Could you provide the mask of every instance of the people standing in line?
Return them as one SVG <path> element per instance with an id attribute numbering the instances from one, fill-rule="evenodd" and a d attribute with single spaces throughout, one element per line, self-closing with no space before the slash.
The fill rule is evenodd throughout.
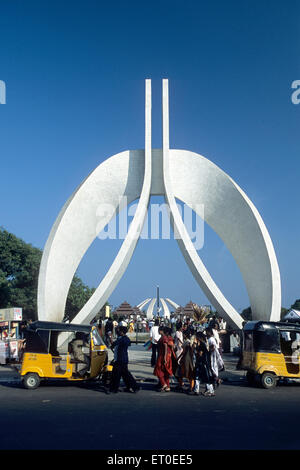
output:
<path id="1" fill-rule="evenodd" d="M 152 351 L 151 360 L 151 366 L 154 367 L 156 363 L 157 357 L 158 347 L 158 343 L 161 336 L 158 330 L 159 330 L 159 319 L 157 318 L 154 323 L 150 331 L 150 335 Z"/>
<path id="2" fill-rule="evenodd" d="M 126 387 L 124 391 L 132 393 L 136 393 L 139 389 L 139 387 L 136 381 L 128 369 L 128 348 L 131 344 L 130 339 L 126 336 L 127 328 L 123 326 L 118 326 L 118 336 L 117 340 L 113 343 L 112 348 L 114 351 L 114 360 L 111 380 L 110 387 L 107 393 L 118 393 L 121 377 L 124 382 Z"/>
<path id="3" fill-rule="evenodd" d="M 189 391 L 192 391 L 194 387 L 194 369 L 193 350 L 191 342 L 191 335 L 189 331 L 185 331 L 183 334 L 184 341 L 183 344 L 183 350 L 181 356 L 178 357 L 178 367 L 175 373 L 175 377 L 176 377 L 179 383 L 177 390 L 183 391 L 184 387 L 183 382 L 184 377 L 189 380 L 190 387 Z"/>
<path id="4" fill-rule="evenodd" d="M 207 341 L 205 335 L 201 332 L 196 333 L 196 340 L 194 348 L 195 356 L 195 385 L 193 394 L 198 395 L 200 394 L 200 383 L 205 383 L 205 391 L 201 394 L 209 397 L 211 396 L 215 396 L 214 389 L 215 378 L 213 372 L 211 368 L 210 356 L 207 345 Z"/>
<path id="5" fill-rule="evenodd" d="M 170 378 L 173 374 L 172 365 L 172 360 L 173 344 L 171 344 L 170 335 L 170 329 L 167 327 L 163 327 L 165 328 L 159 330 L 161 337 L 158 342 L 158 356 L 155 367 L 153 373 L 155 375 L 158 377 L 161 387 L 159 390 L 161 392 L 170 392 Z"/>

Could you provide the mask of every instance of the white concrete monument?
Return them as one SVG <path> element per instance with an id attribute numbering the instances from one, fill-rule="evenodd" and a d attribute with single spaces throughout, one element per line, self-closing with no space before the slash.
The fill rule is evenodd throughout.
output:
<path id="1" fill-rule="evenodd" d="M 169 206 L 171 222 L 181 251 L 193 275 L 206 296 L 221 316 L 234 326 L 241 328 L 243 319 L 224 296 L 201 260 L 189 236 L 176 204 L 176 198 L 196 211 L 201 203 L 204 207 L 204 219 L 221 238 L 231 253 L 240 269 L 249 297 L 253 318 L 276 321 L 280 319 L 281 303 L 281 290 L 279 269 L 271 238 L 259 213 L 242 189 L 223 171 L 205 157 L 187 150 L 169 149 L 169 124 L 168 79 L 163 81 L 163 149 L 152 149 L 151 140 L 151 80 L 145 80 L 145 150 L 127 150 L 108 158 L 95 169 L 76 190 L 66 202 L 52 228 L 43 253 L 40 268 L 38 290 L 38 316 L 40 320 L 62 321 L 69 287 L 81 259 L 98 234 L 119 211 L 121 198 L 126 195 L 128 204 L 139 198 L 138 207 L 123 243 L 114 261 L 92 296 L 74 319 L 73 323 L 89 323 L 108 299 L 124 273 L 136 247 L 147 212 L 151 195 L 164 195 Z M 99 209 L 105 203 L 111 210 L 99 215 Z"/>
<path id="2" fill-rule="evenodd" d="M 137 305 L 137 307 L 141 309 L 141 310 L 144 309 L 147 304 L 149 304 L 146 313 L 147 319 L 152 319 L 156 314 L 154 313 L 154 309 L 155 305 L 157 302 L 157 298 L 149 298 L 144 300 L 144 301 Z M 162 314 L 160 314 L 161 317 L 166 318 L 170 318 L 170 312 L 169 308 L 167 304 L 169 304 L 176 309 L 180 306 L 173 301 L 167 298 L 166 299 L 162 298 L 160 298 L 160 299 L 162 306 Z"/>

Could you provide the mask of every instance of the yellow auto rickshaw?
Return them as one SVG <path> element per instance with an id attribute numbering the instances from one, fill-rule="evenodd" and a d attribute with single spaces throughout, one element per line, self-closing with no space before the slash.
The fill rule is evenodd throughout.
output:
<path id="1" fill-rule="evenodd" d="M 29 324 L 24 334 L 25 340 L 21 367 L 20 372 L 25 388 L 33 390 L 37 388 L 42 380 L 47 379 L 65 379 L 69 381 L 81 381 L 90 379 L 107 378 L 113 367 L 108 365 L 108 351 L 96 327 L 88 325 L 80 325 L 40 321 L 36 321 Z M 74 354 L 81 348 L 80 354 Z M 77 350 L 73 348 L 75 343 Z"/>
<path id="2" fill-rule="evenodd" d="M 296 379 L 300 378 L 300 364 L 299 360 L 300 354 L 300 324 L 289 322 L 249 321 L 244 326 L 242 333 L 242 353 L 241 362 L 239 368 L 247 371 L 246 377 L 250 385 L 259 385 L 266 389 L 270 389 L 276 386 L 279 380 L 285 378 Z"/>

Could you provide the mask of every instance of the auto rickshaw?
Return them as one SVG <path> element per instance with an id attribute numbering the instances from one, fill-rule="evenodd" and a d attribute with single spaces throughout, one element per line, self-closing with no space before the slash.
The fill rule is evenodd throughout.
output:
<path id="1" fill-rule="evenodd" d="M 24 331 L 25 342 L 20 372 L 25 388 L 33 390 L 37 388 L 42 380 L 47 379 L 65 379 L 69 381 L 80 381 L 101 378 L 107 380 L 107 376 L 111 373 L 112 367 L 108 365 L 108 351 L 96 327 L 88 325 L 80 325 L 42 321 L 35 321 L 28 325 L 25 333 Z M 82 346 L 82 353 L 79 360 L 72 349 L 72 345 L 79 336 L 83 337 Z"/>
<path id="2" fill-rule="evenodd" d="M 250 385 L 260 385 L 267 390 L 275 387 L 280 379 L 296 379 L 300 378 L 300 364 L 299 360 L 300 352 L 300 324 L 289 322 L 249 321 L 244 326 L 242 333 L 242 355 L 239 369 L 247 371 L 246 377 Z"/>

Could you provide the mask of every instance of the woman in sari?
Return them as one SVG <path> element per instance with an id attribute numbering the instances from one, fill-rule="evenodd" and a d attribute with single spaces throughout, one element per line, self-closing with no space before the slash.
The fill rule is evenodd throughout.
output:
<path id="1" fill-rule="evenodd" d="M 183 379 L 186 378 L 189 380 L 190 387 L 190 391 L 192 391 L 194 386 L 194 367 L 193 354 L 193 350 L 191 342 L 191 335 L 187 330 L 184 334 L 184 341 L 181 356 L 178 357 L 178 367 L 176 371 L 175 375 L 179 383 L 177 390 L 184 391 L 183 384 Z"/>
<path id="2" fill-rule="evenodd" d="M 210 355 L 205 335 L 201 332 L 196 333 L 196 342 L 194 347 L 195 357 L 196 357 L 195 364 L 195 388 L 193 393 L 198 396 L 200 391 L 200 383 L 205 383 L 205 392 L 202 393 L 202 395 L 207 396 L 214 396 L 214 391 L 215 375 L 212 370 L 211 365 Z"/>
<path id="3" fill-rule="evenodd" d="M 178 322 L 176 325 L 175 342 L 175 352 L 177 360 L 182 355 L 183 349 L 183 333 L 182 331 L 183 327 L 182 322 Z"/>
<path id="4" fill-rule="evenodd" d="M 167 327 L 165 327 L 160 331 L 161 337 L 158 342 L 158 356 L 155 367 L 153 373 L 155 375 L 158 377 L 161 387 L 159 390 L 161 392 L 170 392 L 170 378 L 173 374 L 172 365 L 172 360 L 174 353 L 174 344 L 172 336 L 170 334 L 170 329 Z"/>

